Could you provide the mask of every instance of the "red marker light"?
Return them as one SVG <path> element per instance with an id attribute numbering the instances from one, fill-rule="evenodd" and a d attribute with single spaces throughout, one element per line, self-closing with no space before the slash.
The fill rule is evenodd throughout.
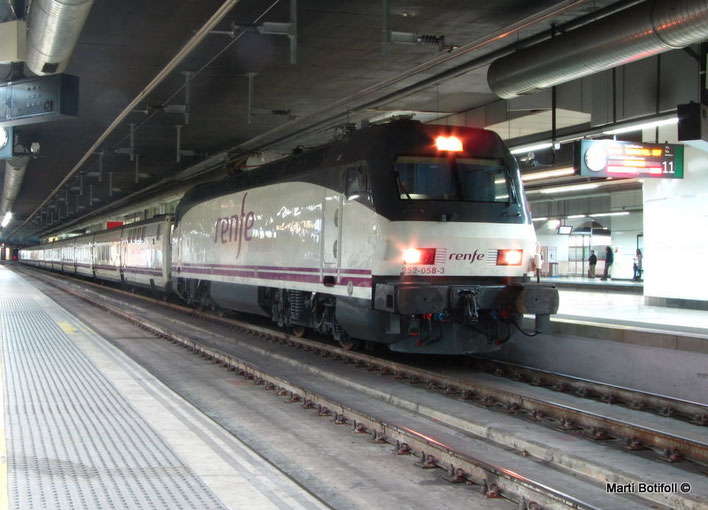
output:
<path id="1" fill-rule="evenodd" d="M 404 251 L 403 256 L 404 264 L 413 265 L 434 265 L 435 261 L 435 254 L 436 250 L 433 248 L 410 248 Z"/>
<path id="2" fill-rule="evenodd" d="M 500 265 L 517 266 L 521 265 L 522 260 L 523 250 L 498 250 L 496 265 Z"/>
<path id="3" fill-rule="evenodd" d="M 438 136 L 435 141 L 437 149 L 440 151 L 461 152 L 463 149 L 462 141 L 458 137 L 452 136 L 447 137 L 445 136 Z"/>

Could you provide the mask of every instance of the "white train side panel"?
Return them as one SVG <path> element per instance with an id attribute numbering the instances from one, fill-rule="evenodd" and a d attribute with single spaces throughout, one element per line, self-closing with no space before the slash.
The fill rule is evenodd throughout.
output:
<path id="1" fill-rule="evenodd" d="M 95 235 L 93 249 L 93 271 L 96 278 L 102 280 L 107 280 L 117 282 L 121 282 L 120 265 L 120 254 L 121 228 L 115 228 L 110 230 L 101 232 Z"/>
<path id="2" fill-rule="evenodd" d="M 164 290 L 169 278 L 170 231 L 171 219 L 167 218 L 155 221 L 129 225 L 123 227 L 120 244 L 120 269 L 124 282 L 128 285 L 136 285 Z"/>
<path id="3" fill-rule="evenodd" d="M 320 292 L 335 295 L 353 295 L 364 298 L 371 298 L 371 262 L 373 225 L 373 214 L 369 209 L 364 217 L 355 215 L 356 204 L 342 205 L 342 194 L 314 184 L 296 182 L 269 185 L 208 200 L 190 208 L 174 229 L 173 277 L 197 279 L 258 286 Z M 357 222 L 360 228 L 351 228 L 343 239 L 341 226 Z"/>

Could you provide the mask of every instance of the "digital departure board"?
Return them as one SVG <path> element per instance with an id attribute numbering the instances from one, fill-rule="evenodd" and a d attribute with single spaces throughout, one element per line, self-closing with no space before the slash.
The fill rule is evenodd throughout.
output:
<path id="1" fill-rule="evenodd" d="M 607 140 L 581 140 L 580 148 L 576 155 L 576 168 L 580 167 L 580 175 L 589 177 L 654 178 L 683 178 L 684 149 L 682 145 L 664 144 L 652 144 Z"/>

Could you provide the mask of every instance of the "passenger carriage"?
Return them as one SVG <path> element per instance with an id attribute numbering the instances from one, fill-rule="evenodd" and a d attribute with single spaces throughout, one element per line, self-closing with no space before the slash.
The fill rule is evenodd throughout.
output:
<path id="1" fill-rule="evenodd" d="M 398 352 L 461 354 L 495 350 L 515 333 L 523 314 L 534 314 L 542 322 L 558 309 L 558 293 L 554 286 L 531 281 L 540 261 L 535 235 L 516 162 L 496 133 L 479 129 L 427 125 L 411 122 L 397 122 L 350 133 L 336 142 L 189 191 L 180 202 L 173 225 L 171 217 L 153 219 L 94 234 L 91 253 L 95 278 L 174 292 L 189 303 L 263 315 L 299 334 L 308 328 L 332 336 L 348 348 L 358 342 L 381 343 Z M 61 246 L 72 246 L 76 259 L 72 263 L 67 250 L 66 269 L 77 271 L 85 258 L 85 238 L 50 244 L 43 251 L 55 269 L 62 266 Z"/>
<path id="2" fill-rule="evenodd" d="M 124 283 L 128 285 L 146 287 L 164 292 L 167 287 L 169 277 L 170 247 L 170 231 L 173 219 L 169 216 L 161 216 L 149 220 L 124 226 L 121 235 L 121 264 L 120 269 Z"/>
<path id="3" fill-rule="evenodd" d="M 91 233 L 80 236 L 74 238 L 75 244 L 74 252 L 75 254 L 76 274 L 86 277 L 93 277 L 94 273 L 93 260 L 93 250 L 94 234 Z"/>
<path id="4" fill-rule="evenodd" d="M 118 227 L 112 229 L 95 233 L 93 241 L 93 276 L 100 280 L 105 280 L 117 282 L 121 281 L 120 261 L 121 235 L 122 228 Z"/>

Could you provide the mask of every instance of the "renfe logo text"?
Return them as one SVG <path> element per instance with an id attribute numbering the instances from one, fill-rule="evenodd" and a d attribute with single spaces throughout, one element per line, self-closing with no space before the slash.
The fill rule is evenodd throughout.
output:
<path id="1" fill-rule="evenodd" d="M 242 201 L 240 215 L 236 214 L 229 216 L 216 219 L 214 226 L 214 243 L 219 242 L 223 244 L 226 243 L 237 242 L 237 246 L 236 259 L 240 256 L 242 241 L 250 241 L 253 237 L 251 233 L 255 220 L 255 216 L 253 212 L 245 213 L 245 205 L 247 193 L 244 193 Z"/>
<path id="2" fill-rule="evenodd" d="M 484 253 L 478 253 L 478 250 L 475 250 L 474 253 L 450 253 L 449 260 L 458 260 L 456 261 L 465 260 L 469 260 L 471 264 L 478 260 L 480 261 L 484 259 Z"/>

